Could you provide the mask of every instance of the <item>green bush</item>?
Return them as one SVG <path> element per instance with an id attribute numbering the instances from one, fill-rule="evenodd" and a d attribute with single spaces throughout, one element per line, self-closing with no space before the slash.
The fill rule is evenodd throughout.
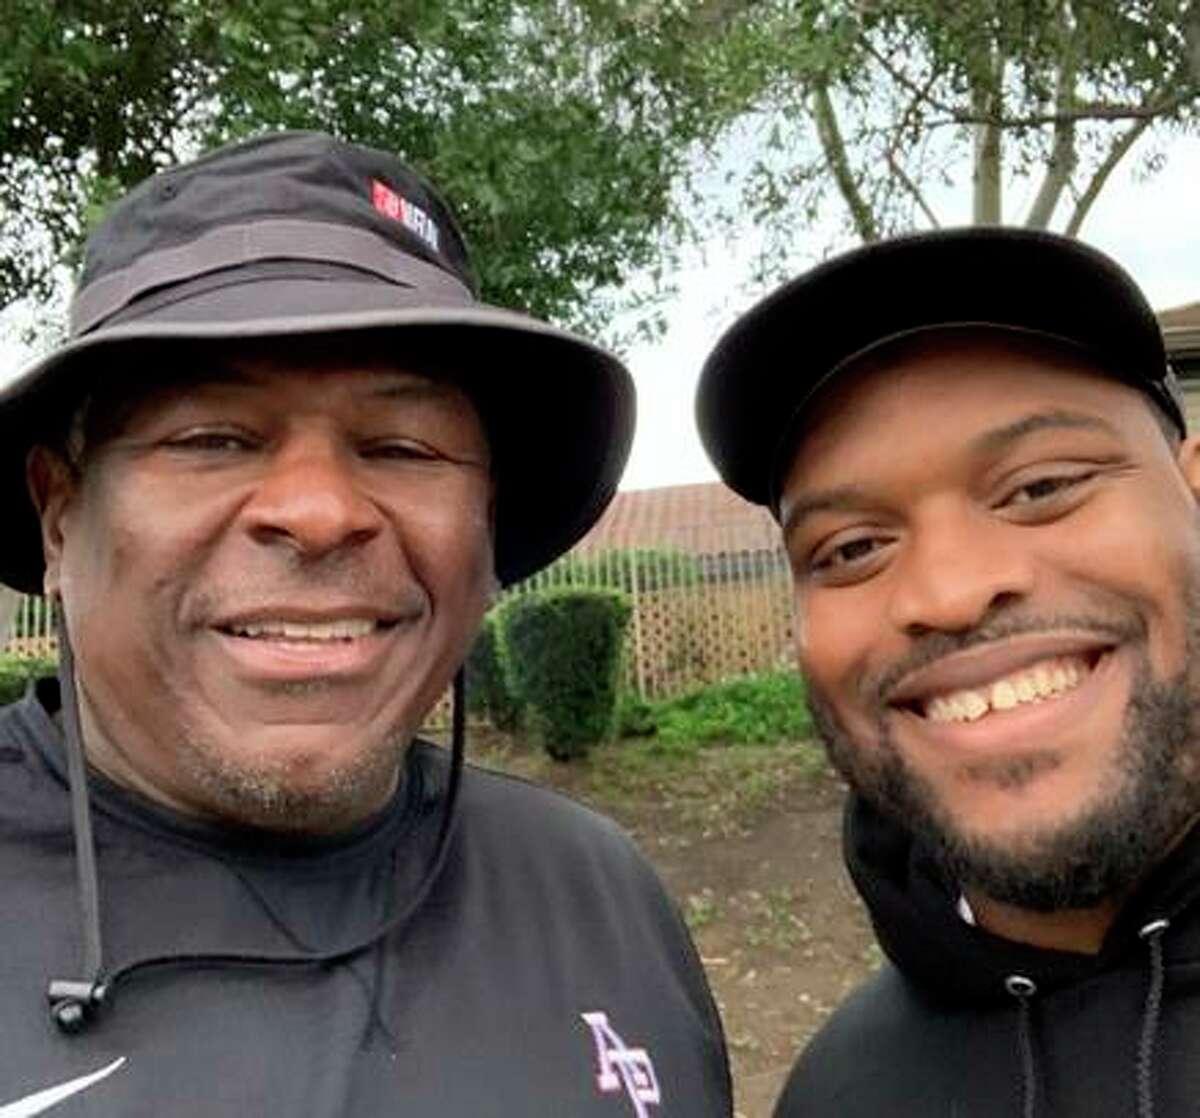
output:
<path id="1" fill-rule="evenodd" d="M 30 680 L 55 673 L 57 666 L 55 660 L 42 658 L 28 659 L 5 655 L 0 655 L 0 706 L 16 701 L 23 695 Z"/>
<path id="2" fill-rule="evenodd" d="M 506 677 L 499 653 L 500 625 L 496 610 L 487 614 L 466 661 L 465 669 L 467 704 L 471 713 L 484 716 L 497 729 L 508 731 L 517 729 L 521 722 L 521 705 L 513 694 Z"/>
<path id="3" fill-rule="evenodd" d="M 652 704 L 658 740 L 667 745 L 716 742 L 735 744 L 760 744 L 803 739 L 811 736 L 812 728 L 802 680 L 794 672 L 777 672 L 739 677 L 704 687 L 680 697 Z"/>
<path id="4" fill-rule="evenodd" d="M 533 735 L 553 758 L 565 760 L 585 754 L 590 746 L 610 736 L 614 729 L 623 637 L 632 606 L 624 592 L 597 588 L 561 588 L 533 592 L 508 599 L 500 609 L 501 638 L 499 646 L 507 678 L 526 711 L 526 720 Z"/>
<path id="5" fill-rule="evenodd" d="M 654 705 L 633 692 L 624 691 L 619 695 L 617 705 L 616 732 L 618 737 L 641 737 L 653 735 L 657 730 L 657 717 Z"/>

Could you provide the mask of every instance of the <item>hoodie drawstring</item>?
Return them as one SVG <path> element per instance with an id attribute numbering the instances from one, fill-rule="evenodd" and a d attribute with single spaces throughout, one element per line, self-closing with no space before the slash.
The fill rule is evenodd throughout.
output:
<path id="1" fill-rule="evenodd" d="M 60 611 L 57 620 L 60 661 L 58 671 L 62 701 L 84 947 L 82 971 L 91 977 L 81 980 L 51 980 L 47 989 L 51 1016 L 57 1026 L 66 1033 L 79 1033 L 91 1023 L 115 984 L 137 972 L 172 967 L 228 967 L 265 968 L 307 966 L 318 967 L 346 961 L 364 952 L 406 922 L 419 909 L 436 881 L 448 855 L 453 832 L 465 754 L 465 676 L 461 668 L 453 680 L 451 761 L 440 825 L 430 864 L 409 901 L 380 927 L 345 948 L 322 954 L 283 955 L 227 953 L 167 955 L 133 962 L 108 976 L 104 974 L 99 905 L 99 886 L 87 786 L 86 762 L 79 726 L 79 711 L 71 643 Z"/>
<path id="2" fill-rule="evenodd" d="M 1148 946 L 1150 954 L 1150 977 L 1143 1015 L 1142 1028 L 1137 1050 L 1136 1073 L 1137 1118 L 1154 1118 L 1153 1083 L 1153 1069 L 1154 1047 L 1160 1021 L 1165 977 L 1162 936 L 1169 926 L 1169 920 L 1156 918 L 1139 929 L 1139 936 Z"/>
<path id="3" fill-rule="evenodd" d="M 1161 1017 L 1165 978 L 1162 937 L 1170 925 L 1168 919 L 1160 918 L 1149 922 L 1140 929 L 1138 935 L 1147 945 L 1149 952 L 1150 976 L 1142 1017 L 1142 1025 L 1136 1052 L 1136 1118 L 1154 1118 L 1153 1076 L 1155 1048 Z M 1035 1054 L 1032 1035 L 1031 1000 L 1037 993 L 1036 984 L 1026 976 L 1014 974 L 1005 979 L 1005 988 L 1018 1002 L 1018 1039 L 1023 1085 L 1022 1118 L 1035 1118 L 1037 1085 Z"/>
<path id="4" fill-rule="evenodd" d="M 1022 1118 L 1035 1118 L 1037 1085 L 1034 1049 L 1032 1035 L 1031 1000 L 1037 993 L 1036 984 L 1026 976 L 1014 974 L 1005 979 L 1005 990 L 1018 1001 L 1018 1043 L 1022 1072 Z"/>

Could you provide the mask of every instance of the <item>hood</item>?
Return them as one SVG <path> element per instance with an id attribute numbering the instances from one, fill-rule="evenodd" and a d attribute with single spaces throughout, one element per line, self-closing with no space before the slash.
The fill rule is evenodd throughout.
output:
<path id="1" fill-rule="evenodd" d="M 847 868 L 868 909 L 881 948 L 899 970 L 936 999 L 962 1005 L 1012 1002 L 1005 983 L 1014 974 L 1030 979 L 1043 995 L 1111 968 L 1114 960 L 1139 948 L 1139 931 L 1150 919 L 1172 919 L 1200 895 L 1200 826 L 1195 826 L 1174 851 L 1138 888 L 1109 932 L 1100 953 L 1093 956 L 1036 948 L 999 937 L 964 921 L 957 911 L 958 888 L 947 880 L 930 853 L 907 830 L 852 794 L 846 805 L 844 847 Z"/>

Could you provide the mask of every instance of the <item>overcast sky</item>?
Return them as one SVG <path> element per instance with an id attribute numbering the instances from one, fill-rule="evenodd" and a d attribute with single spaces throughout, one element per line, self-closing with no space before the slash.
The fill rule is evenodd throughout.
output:
<path id="1" fill-rule="evenodd" d="M 625 490 L 716 479 L 695 433 L 692 416 L 695 386 L 702 363 L 722 331 L 765 292 L 746 289 L 746 265 L 737 259 L 738 252 L 717 244 L 707 248 L 708 263 L 691 268 L 680 278 L 681 294 L 668 306 L 669 329 L 660 341 L 631 350 L 626 356 L 638 386 L 639 424 L 633 452 L 621 486 Z M 1200 300 L 1200 140 L 1190 139 L 1171 146 L 1165 168 L 1147 181 L 1134 181 L 1138 153 L 1136 148 L 1116 171 L 1084 224 L 1081 238 L 1115 257 L 1136 278 L 1156 310 Z M 815 236 L 811 259 L 798 261 L 798 271 L 816 259 L 829 238 L 829 233 Z M 963 206 L 961 220 L 966 220 L 969 201 L 964 191 L 955 201 Z"/>

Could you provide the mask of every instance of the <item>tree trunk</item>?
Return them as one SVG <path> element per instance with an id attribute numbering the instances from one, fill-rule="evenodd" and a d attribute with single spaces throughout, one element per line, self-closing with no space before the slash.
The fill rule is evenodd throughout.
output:
<path id="1" fill-rule="evenodd" d="M 1058 61 L 1056 76 L 1055 107 L 1057 118 L 1053 126 L 1054 138 L 1041 186 L 1026 220 L 1026 225 L 1040 230 L 1048 227 L 1063 192 L 1075 170 L 1077 159 L 1075 147 L 1076 132 L 1074 119 L 1071 114 L 1075 107 L 1076 59 L 1075 22 L 1070 0 L 1061 0 L 1058 9 L 1058 19 L 1067 32 L 1063 42 L 1061 56 Z"/>
<path id="2" fill-rule="evenodd" d="M 978 122 L 974 125 L 973 220 L 974 224 L 999 224 L 1002 220 L 1002 165 L 1001 132 L 998 121 L 1002 106 L 1003 60 L 995 50 L 989 50 L 986 59 L 977 72 L 971 84 L 972 111 Z"/>

